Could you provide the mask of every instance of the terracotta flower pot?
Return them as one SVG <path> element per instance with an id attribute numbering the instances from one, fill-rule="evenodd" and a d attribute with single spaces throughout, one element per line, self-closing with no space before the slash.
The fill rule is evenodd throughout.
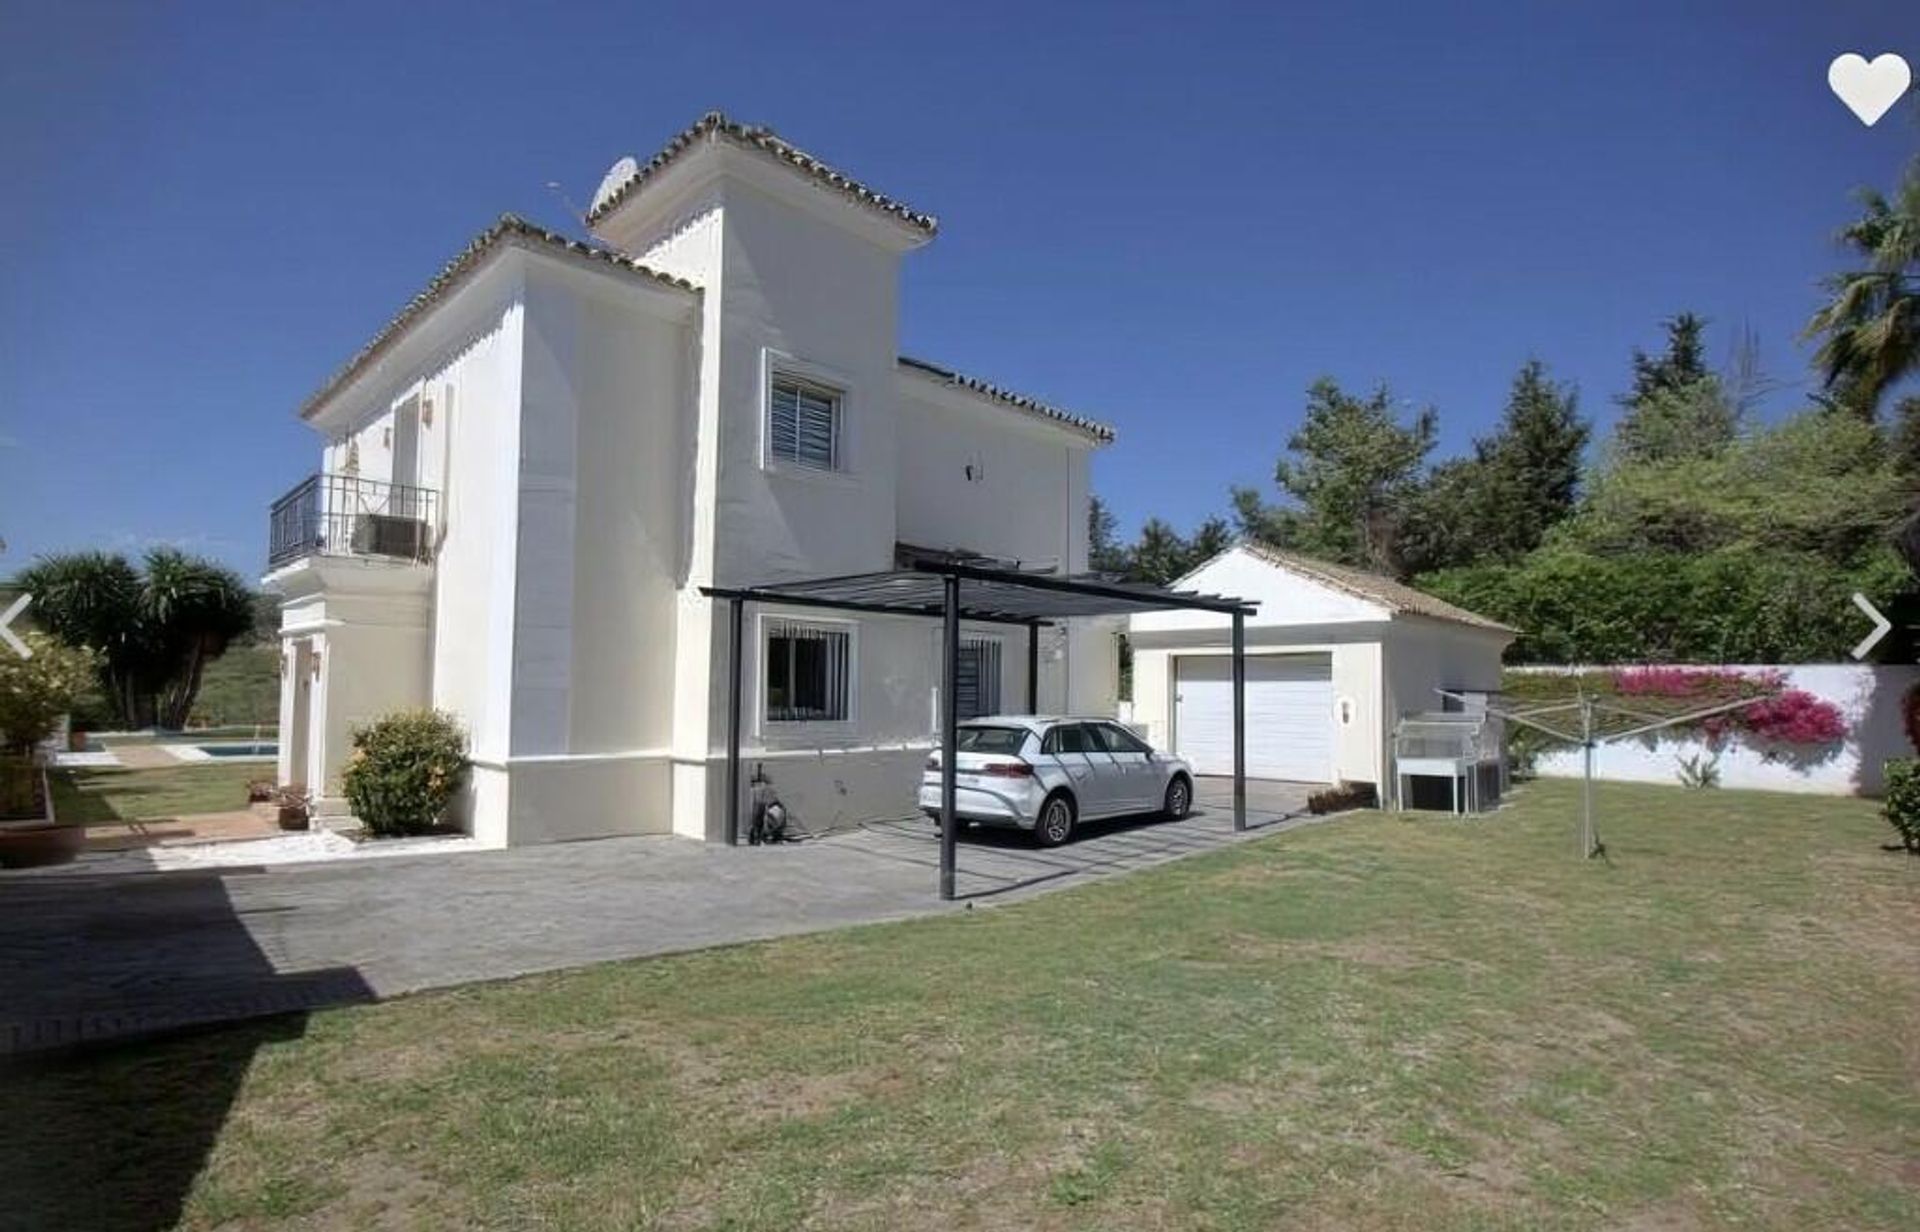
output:
<path id="1" fill-rule="evenodd" d="M 79 826 L 44 825 L 25 828 L 0 830 L 0 867 L 22 868 L 70 862 L 80 850 L 85 836 L 84 828 Z"/>

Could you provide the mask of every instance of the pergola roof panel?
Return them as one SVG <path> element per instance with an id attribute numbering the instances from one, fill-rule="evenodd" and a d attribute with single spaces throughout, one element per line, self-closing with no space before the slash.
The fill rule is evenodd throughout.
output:
<path id="1" fill-rule="evenodd" d="M 925 617 L 940 615 L 944 611 L 946 577 L 958 578 L 960 615 L 965 619 L 1009 623 L 1039 623 L 1066 618 L 1176 610 L 1203 610 L 1251 615 L 1257 605 L 1237 598 L 1170 589 L 1145 583 L 1114 581 L 1098 575 L 1063 575 L 945 562 L 926 562 L 892 570 L 736 588 L 709 588 L 707 593 L 715 597 Z"/>

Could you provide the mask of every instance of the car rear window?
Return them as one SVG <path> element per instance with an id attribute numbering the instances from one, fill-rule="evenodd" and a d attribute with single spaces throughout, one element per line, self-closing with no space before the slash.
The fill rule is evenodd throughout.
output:
<path id="1" fill-rule="evenodd" d="M 1024 744 L 1028 733 L 1022 728 L 988 726 L 960 726 L 956 733 L 956 742 L 958 751 L 993 754 L 1018 754 Z"/>

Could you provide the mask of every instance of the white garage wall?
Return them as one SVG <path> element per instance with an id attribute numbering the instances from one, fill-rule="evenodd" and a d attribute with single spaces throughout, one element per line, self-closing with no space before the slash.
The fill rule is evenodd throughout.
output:
<path id="1" fill-rule="evenodd" d="M 1407 714 L 1445 709 L 1440 689 L 1479 692 L 1497 691 L 1501 684 L 1502 654 L 1511 634 L 1409 616 L 1397 617 L 1383 640 L 1386 712 L 1391 720 Z"/>

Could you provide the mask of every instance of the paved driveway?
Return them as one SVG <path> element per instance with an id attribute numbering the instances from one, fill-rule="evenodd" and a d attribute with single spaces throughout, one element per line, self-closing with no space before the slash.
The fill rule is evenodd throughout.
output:
<path id="1" fill-rule="evenodd" d="M 938 843 L 926 822 L 880 823 L 800 844 L 734 849 L 673 838 L 632 838 L 455 855 L 207 872 L 19 877 L 0 880 L 0 1053 L 21 1052 L 182 1026 L 372 1000 L 410 991 L 1004 902 L 1156 864 L 1299 824 L 1309 786 L 1249 783 L 1249 831 L 1237 836 L 1231 828 L 1230 783 L 1202 780 L 1195 816 L 1178 823 L 1144 821 L 1096 825 L 1063 849 L 1037 850 L 1023 836 L 996 832 L 969 835 L 959 848 L 959 904 L 937 900 Z"/>

